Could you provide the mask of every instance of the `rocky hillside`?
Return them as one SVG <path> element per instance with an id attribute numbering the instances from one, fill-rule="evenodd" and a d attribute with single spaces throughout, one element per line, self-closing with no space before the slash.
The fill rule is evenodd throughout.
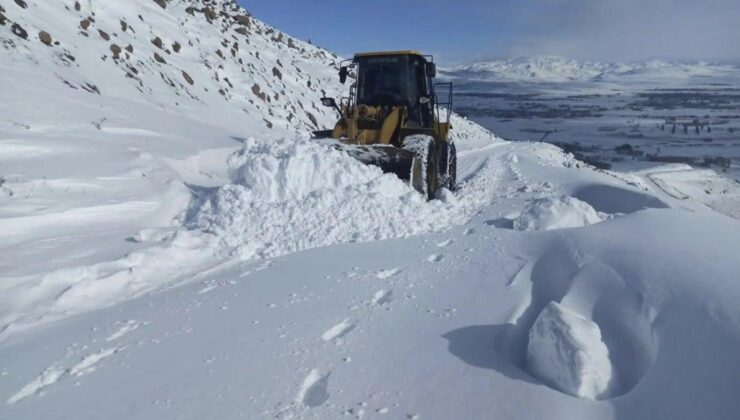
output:
<path id="1" fill-rule="evenodd" d="M 39 0 L 1 0 L 0 5 L 0 65 L 4 73 L 1 86 L 7 94 L 10 84 L 36 88 L 12 92 L 24 95 L 79 95 L 82 102 L 101 104 L 111 99 L 133 102 L 180 113 L 222 126 L 241 128 L 240 120 L 259 121 L 259 126 L 250 128 L 260 131 L 289 131 L 311 129 L 330 123 L 334 116 L 331 110 L 319 107 L 318 98 L 326 94 L 338 94 L 329 87 L 336 86 L 336 55 L 296 39 L 256 19 L 232 0 L 132 0 L 122 1 L 78 0 L 49 1 Z M 56 108 L 61 102 L 55 101 L 38 106 Z"/>

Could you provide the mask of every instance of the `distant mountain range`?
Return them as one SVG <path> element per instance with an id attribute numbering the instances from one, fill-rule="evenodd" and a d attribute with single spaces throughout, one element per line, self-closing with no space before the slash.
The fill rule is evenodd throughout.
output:
<path id="1" fill-rule="evenodd" d="M 441 72 L 448 77 L 493 81 L 497 80 L 506 81 L 542 82 L 595 81 L 604 81 L 618 77 L 642 76 L 677 77 L 697 77 L 740 72 L 738 66 L 727 64 L 700 62 L 689 63 L 685 62 L 671 62 L 659 60 L 627 64 L 621 63 L 582 61 L 555 56 L 539 56 L 477 61 L 447 69 Z"/>

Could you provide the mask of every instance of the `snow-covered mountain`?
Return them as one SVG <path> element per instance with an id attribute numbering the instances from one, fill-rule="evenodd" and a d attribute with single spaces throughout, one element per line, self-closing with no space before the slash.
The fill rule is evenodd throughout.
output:
<path id="1" fill-rule="evenodd" d="M 740 70 L 734 65 L 701 62 L 695 63 L 669 62 L 661 60 L 653 60 L 641 63 L 632 63 L 628 64 L 603 62 L 581 61 L 555 56 L 537 56 L 507 59 L 478 61 L 453 67 L 444 73 L 449 76 L 475 80 L 508 81 L 537 82 L 600 81 L 624 77 L 653 77 L 684 78 L 694 76 L 709 76 L 730 73 L 737 74 Z"/>
<path id="2" fill-rule="evenodd" d="M 739 186 L 711 171 L 675 165 L 626 174 L 595 170 L 547 143 L 507 143 L 469 121 L 454 116 L 452 134 L 459 148 L 458 189 L 429 202 L 400 180 L 308 139 L 307 131 L 332 124 L 336 115 L 318 105 L 320 95 L 340 96 L 335 56 L 256 20 L 229 0 L 0 0 L 0 369 L 0 418 L 24 419 L 295 418 L 630 418 L 716 419 L 736 417 L 740 342 Z"/>
<path id="3" fill-rule="evenodd" d="M 315 128 L 331 121 L 332 111 L 316 105 L 315 97 L 325 94 L 337 94 L 335 78 L 336 55 L 291 37 L 255 19 L 232 1 L 213 0 L 173 1 L 168 0 L 121 2 L 80 0 L 60 2 L 27 1 L 5 2 L 0 33 L 2 37 L 4 90 L 35 84 L 39 97 L 26 99 L 49 107 L 58 108 L 59 101 L 43 101 L 44 93 L 75 97 L 92 109 L 107 101 L 135 103 L 138 109 L 162 110 L 176 116 L 185 116 L 218 126 L 235 127 L 243 126 L 242 120 L 262 120 L 261 126 L 252 127 L 260 132 L 287 131 Z M 20 123 L 11 112 L 7 119 Z"/>

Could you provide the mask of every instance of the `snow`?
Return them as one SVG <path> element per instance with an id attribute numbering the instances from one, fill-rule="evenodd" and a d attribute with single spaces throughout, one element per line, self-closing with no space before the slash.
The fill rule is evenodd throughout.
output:
<path id="1" fill-rule="evenodd" d="M 231 182 L 203 198 L 203 202 L 194 209 L 190 226 L 213 234 L 213 239 L 224 252 L 238 254 L 242 259 L 269 258 L 296 251 L 339 243 L 365 241 L 409 236 L 442 230 L 464 223 L 480 204 L 477 197 L 461 199 L 448 194 L 440 200 L 428 201 L 407 183 L 390 174 L 383 174 L 379 168 L 365 165 L 342 152 L 321 145 L 305 137 L 275 139 L 247 139 L 242 149 L 228 159 Z"/>
<path id="2" fill-rule="evenodd" d="M 0 25 L 0 89 L 9 100 L 1 103 L 0 161 L 0 365 L 0 417 L 18 419 L 176 418 L 336 418 L 384 415 L 390 418 L 734 418 L 739 411 L 740 321 L 737 250 L 740 244 L 735 185 L 712 172 L 674 166 L 624 173 L 597 171 L 546 143 L 507 143 L 466 119 L 453 115 L 451 134 L 459 147 L 459 189 L 429 203 L 403 182 L 307 139 L 307 131 L 332 125 L 335 112 L 317 106 L 320 96 L 340 97 L 334 56 L 254 20 L 244 36 L 231 16 L 246 13 L 228 1 L 209 1 L 219 13 L 212 22 L 186 6 L 206 7 L 206 2 L 169 1 L 165 10 L 150 0 L 81 2 L 80 12 L 66 2 L 28 2 L 27 10 L 5 1 L 3 14 L 34 35 L 23 41 Z M 544 320 L 591 360 L 579 365 L 566 357 L 549 367 L 568 374 L 586 399 L 562 393 L 563 384 L 532 373 L 527 353 L 551 350 L 554 341 L 530 337 L 553 307 L 561 309 Z M 131 58 L 113 59 L 99 28 L 119 44 L 134 46 Z M 61 44 L 49 48 L 34 37 L 43 28 Z M 607 348 L 612 380 L 605 389 L 603 360 Z M 95 23 L 85 32 L 79 21 L 95 12 Z M 515 229 L 520 217 L 537 230 L 526 232 Z M 158 35 L 168 47 L 169 55 L 151 42 Z M 195 79 L 195 85 L 183 81 L 182 69 Z M 168 61 L 166 65 L 153 60 L 156 51 Z M 178 54 L 171 47 L 175 40 L 183 46 Z M 584 377 L 587 368 L 602 376 Z"/>
<path id="3" fill-rule="evenodd" d="M 603 221 L 604 217 L 596 212 L 589 204 L 573 197 L 566 196 L 562 196 L 557 198 L 548 197 L 536 199 L 528 203 L 521 213 L 513 222 L 514 229 L 522 231 L 543 230 L 569 228 L 586 226 Z"/>
<path id="4" fill-rule="evenodd" d="M 530 331 L 527 352 L 527 367 L 532 374 L 565 393 L 581 398 L 596 399 L 606 391 L 612 378 L 612 370 L 608 349 L 601 339 L 601 333 L 597 324 L 555 302 L 550 302 L 540 313 Z"/>
<path id="5" fill-rule="evenodd" d="M 687 80 L 692 77 L 706 77 L 736 72 L 737 68 L 730 64 L 699 62 L 667 62 L 659 60 L 631 63 L 580 61 L 558 56 L 534 56 L 505 59 L 482 60 L 456 66 L 441 72 L 447 77 L 487 81 L 504 81 L 550 83 L 575 82 L 601 82 L 618 78 L 646 77 L 666 79 Z"/>

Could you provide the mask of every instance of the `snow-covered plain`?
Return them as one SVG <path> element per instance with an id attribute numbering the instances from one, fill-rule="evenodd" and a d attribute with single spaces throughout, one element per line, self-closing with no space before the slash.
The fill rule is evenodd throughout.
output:
<path id="1" fill-rule="evenodd" d="M 332 124 L 335 115 L 317 105 L 320 95 L 340 96 L 332 54 L 279 33 L 227 1 L 113 1 L 66 3 L 3 0 L 0 12 L 8 19 L 0 29 L 3 102 L 0 134 L 0 310 L 0 417 L 16 419 L 69 418 L 501 418 L 726 419 L 740 414 L 740 306 L 740 227 L 732 201 L 710 199 L 700 189 L 717 174 L 676 166 L 626 174 L 594 170 L 547 143 L 507 143 L 467 120 L 455 117 L 452 130 L 460 152 L 458 189 L 428 203 L 401 181 L 306 139 L 307 131 Z M 132 46 L 134 53 L 112 58 L 111 42 Z M 60 45 L 45 46 L 37 35 L 46 30 Z M 27 41 L 10 32 L 13 22 L 29 33 Z M 577 354 L 556 354 L 564 345 Z M 95 12 L 86 30 L 79 25 Z"/>

